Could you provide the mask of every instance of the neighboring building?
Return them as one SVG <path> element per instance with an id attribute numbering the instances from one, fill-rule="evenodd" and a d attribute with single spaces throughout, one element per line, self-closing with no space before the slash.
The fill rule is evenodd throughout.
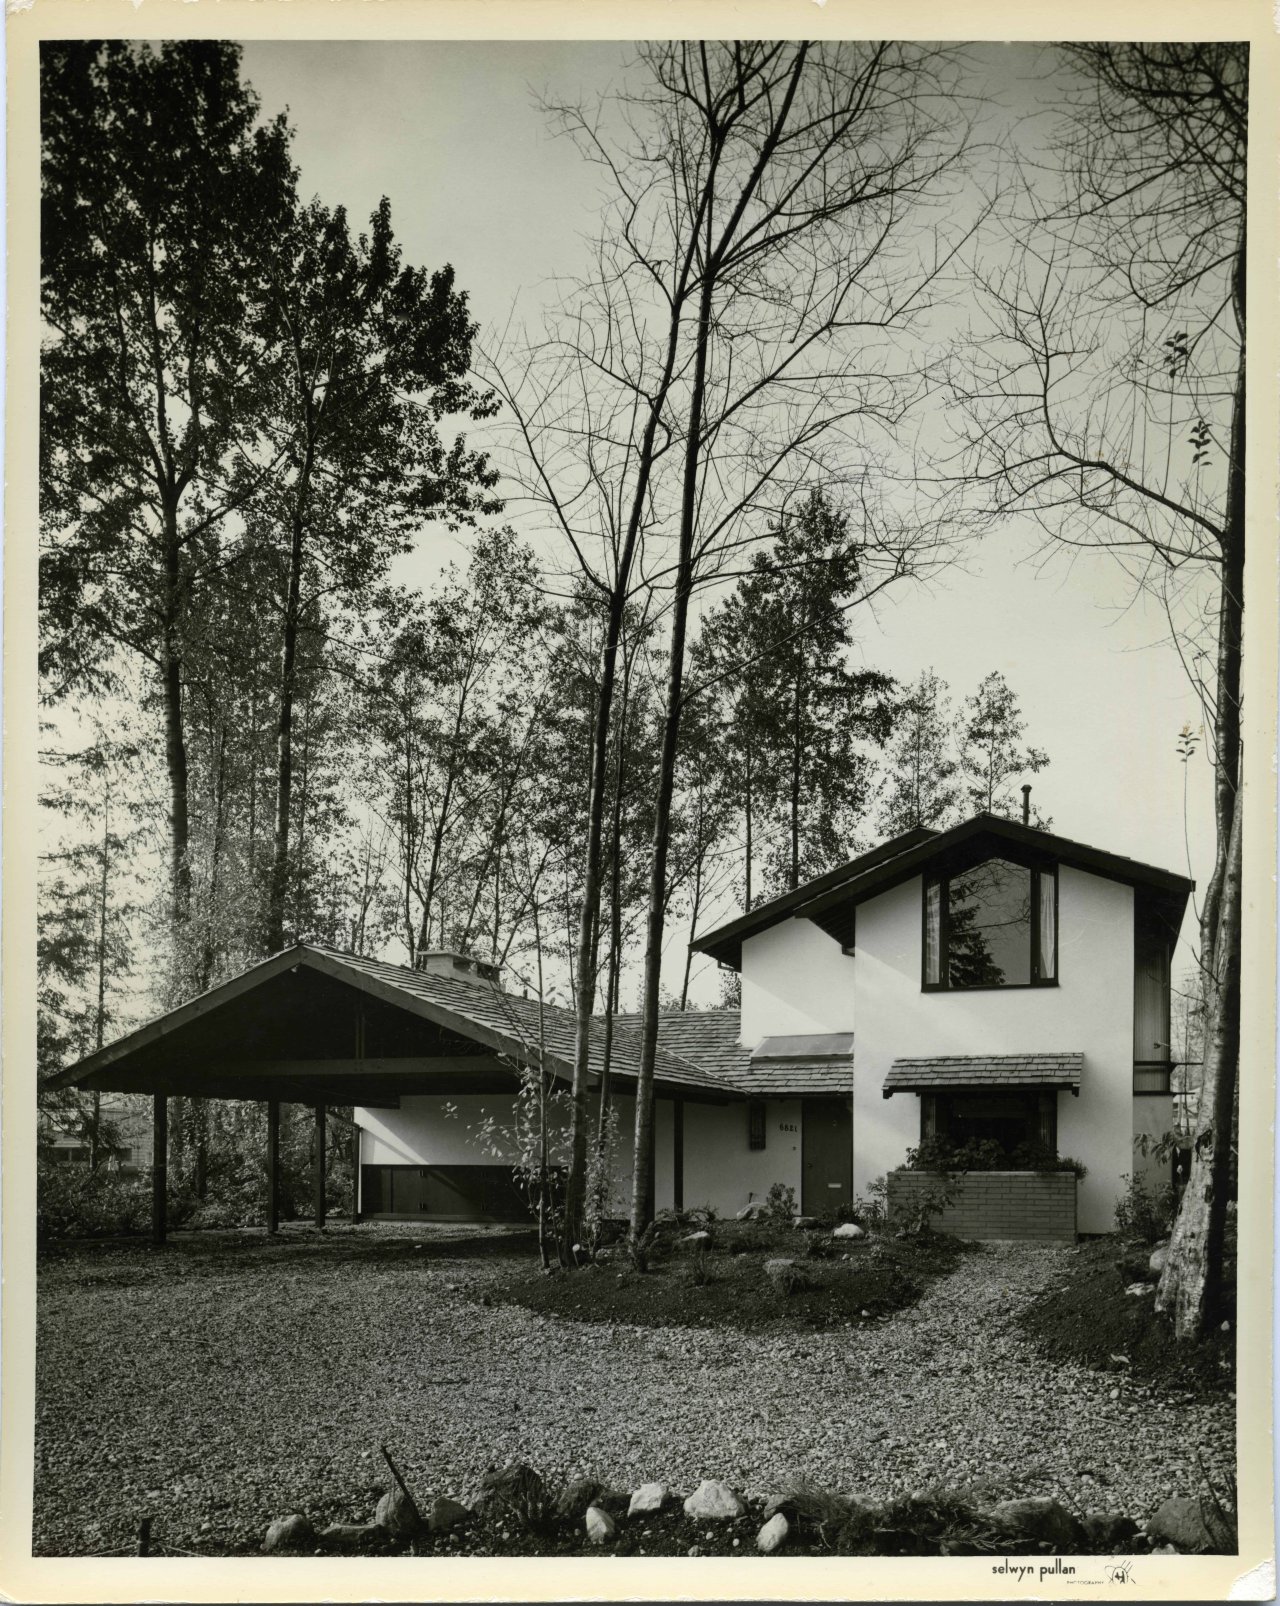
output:
<path id="1" fill-rule="evenodd" d="M 1169 1016 L 1171 956 L 1192 884 L 1185 878 L 988 814 L 945 832 L 912 831 L 695 940 L 694 947 L 742 973 L 741 1010 L 663 1012 L 655 1077 L 655 1195 L 658 1208 L 704 1205 L 733 1214 L 777 1184 L 794 1189 L 800 1211 L 815 1215 L 853 1201 L 930 1133 L 1055 1151 L 1087 1166 L 1085 1179 L 986 1181 L 972 1191 L 965 1229 L 988 1234 L 1110 1230 L 1123 1176 L 1143 1167 L 1133 1139 L 1173 1125 Z M 458 954 L 430 953 L 413 970 L 302 943 L 62 1073 L 57 1084 L 355 1105 L 361 1214 L 423 1220 L 519 1219 L 525 1208 L 513 1181 L 516 1065 L 543 1065 L 549 1083 L 563 1090 L 573 1071 L 574 1015 L 504 991 L 494 967 Z M 625 1015 L 614 1024 L 610 1076 L 620 1135 L 613 1176 L 620 1209 L 629 1195 L 640 1021 Z M 604 1061 L 604 1025 L 592 1024 L 590 1094 L 594 1113 Z"/>
<path id="2" fill-rule="evenodd" d="M 134 1176 L 151 1164 L 152 1125 L 150 1109 L 145 1101 L 127 1095 L 106 1093 L 101 1099 L 100 1118 L 103 1137 L 101 1165 L 124 1176 Z M 39 1144 L 42 1152 L 52 1163 L 89 1165 L 90 1146 L 81 1123 L 68 1112 L 63 1120 L 42 1112 L 39 1117 Z"/>

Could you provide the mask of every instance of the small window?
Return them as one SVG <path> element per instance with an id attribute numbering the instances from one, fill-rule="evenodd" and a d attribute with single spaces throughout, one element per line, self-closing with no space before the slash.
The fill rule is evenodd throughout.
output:
<path id="1" fill-rule="evenodd" d="M 764 1150 L 766 1146 L 766 1107 L 764 1101 L 752 1100 L 748 1102 L 748 1145 L 750 1150 Z"/>
<path id="2" fill-rule="evenodd" d="M 1051 984 L 1057 981 L 1057 925 L 1056 872 L 993 858 L 947 877 L 924 883 L 923 986 L 943 990 L 1013 987 Z"/>

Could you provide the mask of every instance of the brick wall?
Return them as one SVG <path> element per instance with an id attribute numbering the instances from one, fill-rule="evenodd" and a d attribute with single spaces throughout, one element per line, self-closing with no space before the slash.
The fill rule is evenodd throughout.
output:
<path id="1" fill-rule="evenodd" d="M 963 1238 L 981 1240 L 1013 1239 L 1074 1242 L 1076 1235 L 1076 1176 L 1071 1172 L 990 1172 L 971 1172 L 956 1178 L 953 1187 L 954 1203 L 932 1218 L 931 1226 Z M 929 1172 L 895 1171 L 888 1175 L 888 1205 L 891 1220 L 916 1204 L 941 1179 Z"/>

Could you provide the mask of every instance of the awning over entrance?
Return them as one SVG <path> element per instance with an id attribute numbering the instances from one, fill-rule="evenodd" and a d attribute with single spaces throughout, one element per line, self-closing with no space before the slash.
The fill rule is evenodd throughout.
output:
<path id="1" fill-rule="evenodd" d="M 933 1092 L 980 1088 L 993 1089 L 1026 1088 L 1052 1089 L 1067 1088 L 1078 1096 L 1084 1061 L 1084 1052 L 1048 1052 L 1010 1055 L 961 1056 L 957 1055 L 896 1059 L 885 1079 L 882 1095 L 887 1099 L 897 1092 Z"/>

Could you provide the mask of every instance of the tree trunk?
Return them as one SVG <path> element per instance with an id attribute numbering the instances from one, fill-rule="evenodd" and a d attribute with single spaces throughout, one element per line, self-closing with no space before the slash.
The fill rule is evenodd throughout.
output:
<path id="1" fill-rule="evenodd" d="M 277 726 L 277 794 L 275 835 L 266 932 L 267 952 L 276 952 L 285 946 L 284 921 L 289 865 L 289 844 L 292 795 L 292 739 L 295 671 L 303 552 L 303 515 L 300 507 L 293 512 L 290 555 L 281 658 L 280 698 Z"/>
<path id="2" fill-rule="evenodd" d="M 654 1140 L 653 1084 L 657 1045 L 670 821 L 682 704 L 684 663 L 688 614 L 693 582 L 694 531 L 714 275 L 705 267 L 699 301 L 694 374 L 688 415 L 677 572 L 669 653 L 667 697 L 652 843 L 643 996 L 641 1059 L 637 1080 L 632 1204 L 630 1228 L 633 1239 L 639 1239 L 653 1218 Z"/>
<path id="3" fill-rule="evenodd" d="M 752 777 L 750 746 L 749 741 L 746 745 L 744 783 L 745 862 L 745 911 L 750 912 L 752 904 Z"/>
<path id="4" fill-rule="evenodd" d="M 190 901 L 189 825 L 189 787 L 183 704 L 183 683 L 180 641 L 180 549 L 176 506 L 166 508 L 164 516 L 164 550 L 165 573 L 163 634 L 160 666 L 164 707 L 166 763 L 170 796 L 170 860 L 171 902 L 175 933 L 186 923 Z"/>
<path id="5" fill-rule="evenodd" d="M 610 602 L 601 654 L 601 677 L 595 712 L 589 789 L 587 842 L 582 900 L 576 947 L 575 986 L 575 1051 L 572 1093 L 571 1151 L 565 1198 L 566 1241 L 575 1242 L 579 1234 L 584 1200 L 588 1112 L 587 1102 L 591 1019 L 594 1005 L 595 942 L 598 925 L 605 797 L 607 788 L 608 747 L 618 647 L 623 624 L 624 598 L 621 588 L 616 588 Z"/>
<path id="6" fill-rule="evenodd" d="M 1231 1160 L 1231 1134 L 1240 1045 L 1239 1014 L 1242 833 L 1242 799 L 1238 797 L 1232 822 L 1211 981 L 1212 999 L 1206 1032 L 1201 1090 L 1192 1147 L 1191 1166 L 1156 1296 L 1156 1309 L 1172 1315 L 1178 1339 L 1198 1338 L 1208 1331 L 1218 1315 Z"/>

